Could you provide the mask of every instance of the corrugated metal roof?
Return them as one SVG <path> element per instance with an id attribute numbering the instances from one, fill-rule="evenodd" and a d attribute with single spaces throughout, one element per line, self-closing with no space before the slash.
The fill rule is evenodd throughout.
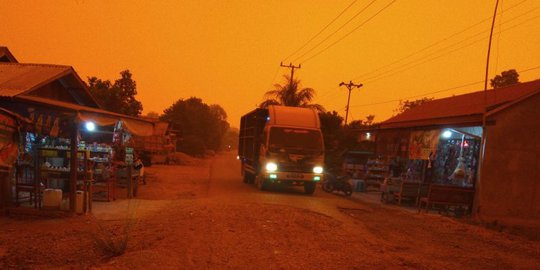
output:
<path id="1" fill-rule="evenodd" d="M 71 72 L 74 72 L 72 68 L 68 66 L 41 64 L 31 64 L 9 63 L 0 63 L 0 96 L 11 97 L 19 95 L 30 91 L 36 88 L 59 78 Z"/>
<path id="2" fill-rule="evenodd" d="M 17 59 L 14 56 L 9 50 L 7 47 L 0 46 L 0 62 L 6 61 L 6 58 L 8 62 L 14 63 L 18 63 Z"/>
<path id="3" fill-rule="evenodd" d="M 381 128 L 405 127 L 434 125 L 467 124 L 463 121 L 470 123 L 476 123 L 482 120 L 482 116 L 484 112 L 484 94 L 487 94 L 488 111 L 490 111 L 540 91 L 540 80 L 530 81 L 532 82 L 521 83 L 507 87 L 489 90 L 485 93 L 482 91 L 430 101 L 414 108 L 408 110 L 381 123 Z"/>
<path id="4" fill-rule="evenodd" d="M 28 101 L 48 106 L 55 107 L 66 110 L 70 111 L 81 112 L 86 112 L 95 113 L 117 117 L 128 118 L 147 123 L 153 123 L 155 122 L 135 116 L 131 116 L 113 112 L 97 108 L 94 108 L 82 105 L 55 100 L 40 97 L 30 96 L 18 96 L 15 100 Z"/>

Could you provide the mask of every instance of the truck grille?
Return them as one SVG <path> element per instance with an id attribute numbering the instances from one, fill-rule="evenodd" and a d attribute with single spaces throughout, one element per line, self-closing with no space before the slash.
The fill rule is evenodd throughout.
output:
<path id="1" fill-rule="evenodd" d="M 279 164 L 279 169 L 280 171 L 289 172 L 311 172 L 313 166 L 308 164 L 293 164 L 287 163 L 289 164 Z"/>

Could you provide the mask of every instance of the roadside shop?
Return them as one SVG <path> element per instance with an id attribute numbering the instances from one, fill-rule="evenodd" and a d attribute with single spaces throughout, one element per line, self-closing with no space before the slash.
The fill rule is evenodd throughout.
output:
<path id="1" fill-rule="evenodd" d="M 3 184 L 10 192 L 4 192 L 10 197 L 3 200 L 9 202 L 8 211 L 16 211 L 22 209 L 68 210 L 72 212 L 91 212 L 93 189 L 103 186 L 106 191 L 105 200 L 114 199 L 114 181 L 127 177 L 128 197 L 133 196 L 133 183 L 130 171 L 134 153 L 130 144 L 132 135 L 145 136 L 152 135 L 154 124 L 146 120 L 102 110 L 74 70 L 68 66 L 9 63 L 0 63 L 0 108 L 27 119 L 29 123 L 15 125 L 18 149 L 9 156 L 15 157 L 11 177 L 4 178 Z"/>
<path id="2" fill-rule="evenodd" d="M 513 223 L 518 222 L 527 223 L 540 221 L 540 198 L 534 195 L 540 193 L 539 146 L 537 139 L 540 135 L 540 80 L 536 80 L 487 91 L 482 91 L 430 101 L 395 116 L 379 124 L 376 130 L 362 131 L 376 133 L 376 155 L 386 169 L 387 182 L 397 181 L 416 182 L 427 187 L 411 196 L 418 202 L 424 197 L 429 197 L 430 187 L 435 186 L 458 187 L 462 189 L 469 189 L 468 194 L 472 192 L 471 205 L 467 205 L 473 215 L 485 220 Z"/>

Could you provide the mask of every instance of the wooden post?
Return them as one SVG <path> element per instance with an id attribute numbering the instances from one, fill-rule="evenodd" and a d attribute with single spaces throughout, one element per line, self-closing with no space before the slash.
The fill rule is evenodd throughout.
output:
<path id="1" fill-rule="evenodd" d="M 70 177 L 69 181 L 70 187 L 70 193 L 69 197 L 70 201 L 70 212 L 75 213 L 76 211 L 76 191 L 78 167 L 78 122 L 74 119 L 71 130 L 70 135 L 70 148 L 71 146 L 70 153 Z"/>
<path id="2" fill-rule="evenodd" d="M 127 195 L 128 199 L 134 198 L 133 197 L 133 189 L 132 172 L 132 164 L 130 164 L 126 162 L 127 178 L 127 190 L 128 194 Z"/>
<path id="3" fill-rule="evenodd" d="M 0 171 L 0 210 L 1 210 L 5 209 L 8 205 L 10 200 L 10 192 L 9 183 L 10 185 L 9 177 L 11 176 L 11 172 L 10 168 L 6 168 L 7 171 L 5 172 L 4 173 L 4 168 L 3 167 Z M 0 213 L 0 217 L 2 215 L 1 211 Z"/>
<path id="4" fill-rule="evenodd" d="M 91 213 L 92 211 L 92 199 L 93 195 L 92 190 L 93 177 L 90 173 L 88 157 L 87 154 L 89 153 L 86 151 L 83 152 L 84 162 L 84 171 L 83 169 L 84 177 L 84 183 L 83 181 L 84 192 L 85 192 L 83 197 L 84 199 L 84 212 L 87 213 Z"/>

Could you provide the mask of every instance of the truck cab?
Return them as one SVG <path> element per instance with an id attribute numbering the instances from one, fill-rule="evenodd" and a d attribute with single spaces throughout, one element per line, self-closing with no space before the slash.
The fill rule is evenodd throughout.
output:
<path id="1" fill-rule="evenodd" d="M 268 109 L 258 109 L 242 117 L 239 144 L 239 158 L 242 163 L 242 174 L 244 178 L 244 182 L 256 184 L 259 189 L 263 190 L 273 183 L 304 186 L 305 193 L 313 194 L 317 182 L 322 180 L 324 167 L 324 144 L 318 114 L 315 110 L 304 108 L 280 106 L 269 106 Z"/>

